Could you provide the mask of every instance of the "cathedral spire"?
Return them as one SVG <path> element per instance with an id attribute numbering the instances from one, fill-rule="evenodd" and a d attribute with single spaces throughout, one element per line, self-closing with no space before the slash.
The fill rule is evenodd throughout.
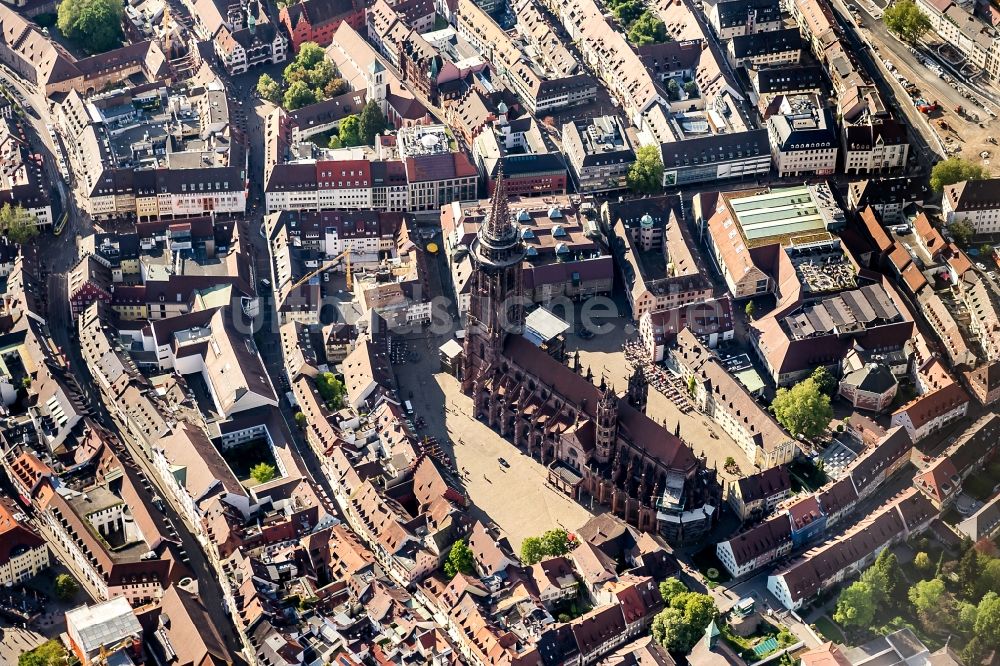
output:
<path id="1" fill-rule="evenodd" d="M 494 242 L 508 241 L 515 232 L 510 212 L 508 191 L 503 171 L 503 161 L 499 160 L 494 190 L 490 203 L 489 213 L 482 228 L 482 234 L 484 238 Z"/>

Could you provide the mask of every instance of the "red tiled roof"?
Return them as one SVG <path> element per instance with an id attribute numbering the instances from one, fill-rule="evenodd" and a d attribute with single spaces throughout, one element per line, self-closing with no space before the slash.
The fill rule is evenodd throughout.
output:
<path id="1" fill-rule="evenodd" d="M 969 401 L 968 395 L 958 383 L 952 382 L 937 390 L 925 394 L 908 403 L 895 412 L 893 416 L 905 413 L 909 418 L 914 428 L 918 429 L 935 418 L 947 413 Z"/>
<path id="2" fill-rule="evenodd" d="M 923 472 L 917 475 L 914 480 L 916 486 L 940 505 L 960 489 L 960 484 L 958 472 L 950 458 L 946 456 L 937 459 Z"/>

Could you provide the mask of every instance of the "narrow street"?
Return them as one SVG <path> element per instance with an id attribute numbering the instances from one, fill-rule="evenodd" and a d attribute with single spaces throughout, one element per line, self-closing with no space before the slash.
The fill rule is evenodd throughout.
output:
<path id="1" fill-rule="evenodd" d="M 65 274 L 53 272 L 49 277 L 49 298 L 48 325 L 49 333 L 57 347 L 61 349 L 71 370 L 84 392 L 95 419 L 119 437 L 117 441 L 110 442 L 124 463 L 125 471 L 134 480 L 160 531 L 169 535 L 180 544 L 189 560 L 187 564 L 199 586 L 199 591 L 210 614 L 228 646 L 238 652 L 240 643 L 229 617 L 218 577 L 192 530 L 172 504 L 172 495 L 159 486 L 159 479 L 148 460 L 119 423 L 113 418 L 100 399 L 88 370 L 71 335 L 76 326 L 71 317 L 67 298 Z M 157 495 L 166 500 L 161 511 L 157 510 L 152 498 Z"/>
<path id="2" fill-rule="evenodd" d="M 890 79 L 882 65 L 867 43 L 859 35 L 859 29 L 847 9 L 844 0 L 831 0 L 830 4 L 837 20 L 841 25 L 851 51 L 857 56 L 868 75 L 874 83 L 886 105 L 895 109 L 906 121 L 910 128 L 908 135 L 918 158 L 916 172 L 929 171 L 930 165 L 944 157 L 936 139 L 926 125 L 926 118 L 914 107 L 909 98 L 894 80 Z M 884 30 L 881 21 L 873 19 L 862 11 L 860 15 L 867 30 L 872 25 Z M 864 21 L 865 16 L 872 22 Z"/>

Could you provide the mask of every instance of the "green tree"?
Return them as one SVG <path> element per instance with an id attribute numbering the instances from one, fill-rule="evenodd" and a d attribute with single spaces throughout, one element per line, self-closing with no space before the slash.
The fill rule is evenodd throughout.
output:
<path id="1" fill-rule="evenodd" d="M 67 663 L 68 655 L 62 643 L 57 639 L 51 639 L 31 650 L 22 653 L 18 659 L 18 666 L 53 666 L 62 665 Z"/>
<path id="2" fill-rule="evenodd" d="M 652 632 L 655 639 L 666 648 L 673 651 L 687 651 L 694 645 L 709 624 L 718 614 L 714 601 L 710 595 L 687 591 L 673 596 L 668 607 L 654 618 Z"/>
<path id="3" fill-rule="evenodd" d="M 675 78 L 669 78 L 666 88 L 668 96 L 671 101 L 676 101 L 680 99 L 680 87 Z"/>
<path id="4" fill-rule="evenodd" d="M 315 42 L 305 42 L 300 45 L 299 50 L 295 57 L 294 62 L 306 69 L 312 69 L 325 60 L 325 50 Z"/>
<path id="5" fill-rule="evenodd" d="M 473 552 L 464 539 L 460 539 L 454 543 L 450 551 L 444 564 L 444 572 L 447 578 L 454 578 L 458 573 L 471 574 L 475 574 L 475 568 Z"/>
<path id="6" fill-rule="evenodd" d="M 692 80 L 685 83 L 683 87 L 685 92 L 690 99 L 698 98 L 700 95 L 698 87 L 697 82 Z"/>
<path id="7" fill-rule="evenodd" d="M 652 635 L 656 641 L 670 651 L 682 651 L 686 649 L 687 629 L 683 611 L 669 606 L 654 617 L 651 629 Z"/>
<path id="8" fill-rule="evenodd" d="M 990 590 L 1000 590 L 1000 558 L 989 558 L 983 567 L 983 571 L 980 580 L 976 596 L 979 597 Z"/>
<path id="9" fill-rule="evenodd" d="M 744 309 L 745 314 L 748 321 L 753 321 L 755 316 L 756 311 L 756 307 L 753 301 L 748 301 Z"/>
<path id="10" fill-rule="evenodd" d="M 978 600 L 977 592 L 981 584 L 983 569 L 984 569 L 982 559 L 977 551 L 973 548 L 968 548 L 959 561 L 956 572 L 958 577 L 962 597 L 970 601 L 974 601 Z"/>
<path id="11" fill-rule="evenodd" d="M 878 572 L 877 579 L 869 580 L 869 585 L 876 580 L 883 585 L 884 598 L 890 600 L 894 599 L 901 583 L 903 582 L 898 560 L 895 554 L 886 547 L 879 555 L 876 560 L 870 568 Z"/>
<path id="12" fill-rule="evenodd" d="M 927 575 L 931 573 L 933 569 L 933 565 L 928 554 L 922 551 L 916 554 L 913 561 L 913 565 L 916 570 L 923 575 Z"/>
<path id="13" fill-rule="evenodd" d="M 885 572 L 873 566 L 865 570 L 859 578 L 859 582 L 863 583 L 869 586 L 872 598 L 875 606 L 881 606 L 887 603 L 889 599 L 887 594 L 888 582 Z"/>
<path id="14" fill-rule="evenodd" d="M 613 13 L 617 21 L 626 29 L 630 26 L 641 16 L 645 8 L 640 0 L 625 0 L 614 5 Z"/>
<path id="15" fill-rule="evenodd" d="M 694 644 L 701 633 L 718 614 L 713 598 L 710 595 L 691 591 L 680 597 L 675 597 L 670 604 L 674 607 L 683 606 L 686 621 L 692 633 L 692 640 L 689 646 Z"/>
<path id="16" fill-rule="evenodd" d="M 531 565 L 540 561 L 545 557 L 542 541 L 540 537 L 526 537 L 522 543 L 520 556 L 523 563 L 527 565 Z"/>
<path id="17" fill-rule="evenodd" d="M 779 389 L 772 403 L 771 408 L 776 418 L 793 436 L 816 437 L 825 431 L 833 417 L 829 396 L 823 394 L 816 382 L 811 378 L 794 385 L 791 389 L 785 388 Z"/>
<path id="18" fill-rule="evenodd" d="M 979 250 L 981 255 L 985 258 L 992 258 L 994 254 L 992 246 L 987 243 L 980 246 Z"/>
<path id="19" fill-rule="evenodd" d="M 306 106 L 315 102 L 315 92 L 302 80 L 291 83 L 285 93 L 283 99 L 283 105 L 285 109 L 291 111 Z"/>
<path id="20" fill-rule="evenodd" d="M 65 573 L 57 574 L 54 584 L 55 595 L 60 599 L 64 601 L 73 599 L 77 594 L 79 587 L 75 579 L 70 575 Z"/>
<path id="21" fill-rule="evenodd" d="M 564 555 L 570 551 L 574 545 L 568 533 L 565 529 L 558 528 L 546 531 L 541 537 L 543 547 L 547 556 L 552 557 Z"/>
<path id="22" fill-rule="evenodd" d="M 309 71 L 296 61 L 293 61 L 284 68 L 283 73 L 283 79 L 286 85 L 290 85 L 297 82 L 308 83 L 307 78 L 308 80 Z"/>
<path id="23" fill-rule="evenodd" d="M 724 462 L 724 468 L 730 468 L 736 466 L 736 462 L 734 456 L 727 456 Z"/>
<path id="24" fill-rule="evenodd" d="M 888 29 L 896 34 L 904 41 L 913 44 L 931 28 L 931 23 L 929 19 L 916 5 L 913 0 L 897 0 L 884 11 L 883 18 L 885 24 Z"/>
<path id="25" fill-rule="evenodd" d="M 264 462 L 261 462 L 251 468 L 250 472 L 251 478 L 260 484 L 266 483 L 274 479 L 277 473 L 277 470 L 275 466 Z"/>
<path id="26" fill-rule="evenodd" d="M 970 223 L 964 220 L 958 220 L 947 226 L 947 229 L 958 244 L 963 247 L 967 247 L 975 233 L 974 229 Z"/>
<path id="27" fill-rule="evenodd" d="M 972 636 L 961 652 L 962 659 L 965 664 L 974 665 L 980 665 L 986 656 L 987 651 L 985 646 L 978 636 Z"/>
<path id="28" fill-rule="evenodd" d="M 659 591 L 663 600 L 664 604 L 669 606 L 672 600 L 677 596 L 688 591 L 688 588 L 677 577 L 670 577 L 659 583 Z"/>
<path id="29" fill-rule="evenodd" d="M 950 157 L 935 164 L 932 169 L 930 180 L 931 187 L 936 191 L 940 192 L 944 187 L 961 181 L 985 179 L 989 177 L 989 173 L 983 166 L 958 157 Z"/>
<path id="30" fill-rule="evenodd" d="M 697 380 L 693 374 L 687 379 L 687 387 L 689 395 L 694 396 L 697 386 Z"/>
<path id="31" fill-rule="evenodd" d="M 13 242 L 19 244 L 27 243 L 38 235 L 37 218 L 20 206 L 13 206 L 9 203 L 5 203 L 0 209 L 0 230 Z"/>
<path id="32" fill-rule="evenodd" d="M 320 61 L 310 68 L 307 69 L 306 81 L 313 89 L 319 89 L 321 96 L 324 86 L 335 78 L 336 70 L 332 62 L 324 59 Z"/>
<path id="33" fill-rule="evenodd" d="M 972 603 L 966 602 L 961 602 L 956 605 L 955 612 L 956 620 L 955 629 L 962 633 L 967 635 L 973 633 L 978 614 L 978 607 Z"/>
<path id="34" fill-rule="evenodd" d="M 114 0 L 63 0 L 58 6 L 56 26 L 61 33 L 78 44 L 85 50 L 91 53 L 101 53 L 121 46 L 123 34 L 122 28 L 123 4 Z"/>
<path id="35" fill-rule="evenodd" d="M 837 379 L 829 372 L 825 366 L 820 366 L 815 369 L 811 375 L 811 379 L 815 381 L 820 390 L 826 395 L 831 396 L 837 391 L 838 385 Z"/>
<path id="36" fill-rule="evenodd" d="M 646 9 L 630 27 L 627 34 L 628 41 L 637 47 L 652 44 L 664 43 L 670 40 L 664 22 Z"/>
<path id="37" fill-rule="evenodd" d="M 521 553 L 522 562 L 530 565 L 549 557 L 554 557 L 566 554 L 575 546 L 575 542 L 571 539 L 567 531 L 561 528 L 547 531 L 539 537 L 528 537 L 522 542 Z"/>
<path id="38" fill-rule="evenodd" d="M 935 577 L 934 579 L 919 581 L 910 588 L 907 596 L 917 612 L 923 616 L 926 616 L 932 612 L 941 611 L 941 606 L 946 589 L 943 581 Z"/>
<path id="39" fill-rule="evenodd" d="M 663 164 L 659 147 L 655 145 L 641 146 L 636 153 L 636 158 L 627 175 L 627 186 L 634 192 L 641 194 L 653 194 L 662 191 L 663 175 Z"/>
<path id="40" fill-rule="evenodd" d="M 359 134 L 365 145 L 374 145 L 376 136 L 385 130 L 387 126 L 387 121 L 377 102 L 373 99 L 368 101 L 360 115 L 359 122 Z"/>
<path id="41" fill-rule="evenodd" d="M 974 627 L 975 636 L 987 646 L 995 647 L 1000 646 L 1000 595 L 995 591 L 990 591 L 983 597 L 978 606 L 977 615 Z"/>
<path id="42" fill-rule="evenodd" d="M 339 136 L 333 135 L 335 136 L 330 136 L 328 143 L 328 147 L 332 149 L 338 149 L 342 147 L 342 144 Z"/>
<path id="43" fill-rule="evenodd" d="M 307 426 L 307 416 L 302 412 L 300 411 L 295 413 L 294 418 L 296 424 L 298 428 L 303 429 Z"/>
<path id="44" fill-rule="evenodd" d="M 281 85 L 266 73 L 261 75 L 258 81 L 256 91 L 264 99 L 275 104 L 280 104 L 282 97 Z"/>
<path id="45" fill-rule="evenodd" d="M 875 618 L 876 608 L 875 596 L 870 584 L 860 581 L 853 583 L 842 591 L 838 599 L 836 610 L 833 616 L 833 620 L 846 627 L 854 627 L 862 629 L 870 628 Z"/>
<path id="46" fill-rule="evenodd" d="M 339 127 L 339 136 L 341 143 L 344 147 L 349 147 L 361 145 L 362 139 L 360 132 L 360 117 L 356 114 L 352 114 L 341 120 Z"/>
<path id="47" fill-rule="evenodd" d="M 317 375 L 314 381 L 320 396 L 330 409 L 340 409 L 343 405 L 343 398 L 346 393 L 346 389 L 343 383 L 331 372 L 324 372 Z"/>

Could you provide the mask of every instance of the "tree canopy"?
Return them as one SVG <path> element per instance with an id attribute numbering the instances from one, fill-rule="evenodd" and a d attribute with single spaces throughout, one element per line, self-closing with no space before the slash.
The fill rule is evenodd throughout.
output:
<path id="1" fill-rule="evenodd" d="M 340 121 L 339 128 L 339 138 L 342 146 L 349 147 L 361 145 L 362 141 L 361 133 L 360 118 L 358 114 L 352 114 Z"/>
<path id="2" fill-rule="evenodd" d="M 930 19 L 918 8 L 913 0 L 897 0 L 884 11 L 883 18 L 885 24 L 888 29 L 896 34 L 903 40 L 912 44 L 917 42 L 931 27 Z"/>
<path id="3" fill-rule="evenodd" d="M 65 664 L 68 656 L 66 649 L 58 639 L 51 639 L 31 650 L 22 653 L 18 659 L 18 666 L 55 666 Z"/>
<path id="4" fill-rule="evenodd" d="M 75 579 L 70 574 L 62 573 L 56 576 L 54 583 L 54 591 L 56 596 L 60 599 L 65 601 L 73 599 L 77 594 L 79 587 Z"/>
<path id="5" fill-rule="evenodd" d="M 665 605 L 669 606 L 672 600 L 679 594 L 686 593 L 688 589 L 681 580 L 675 577 L 670 577 L 659 583 L 659 591 Z"/>
<path id="6" fill-rule="evenodd" d="M 471 574 L 475 574 L 475 568 L 473 552 L 464 539 L 460 539 L 454 543 L 444 563 L 444 573 L 449 579 L 455 577 L 458 573 Z"/>
<path id="7" fill-rule="evenodd" d="M 965 220 L 957 220 L 948 225 L 947 229 L 957 243 L 963 247 L 967 247 L 975 234 L 975 230 L 971 224 Z"/>
<path id="8" fill-rule="evenodd" d="M 275 466 L 265 462 L 261 462 L 251 468 L 250 472 L 251 478 L 260 484 L 266 483 L 274 479 L 277 473 L 277 470 Z"/>
<path id="9" fill-rule="evenodd" d="M 376 136 L 382 133 L 387 128 L 387 123 L 386 118 L 378 104 L 375 100 L 369 100 L 366 104 L 360 115 L 359 122 L 359 131 L 360 137 L 366 145 L 374 145 Z"/>
<path id="10" fill-rule="evenodd" d="M 914 607 L 919 613 L 924 614 L 932 612 L 939 609 L 943 596 L 946 591 L 944 582 L 937 578 L 919 581 L 910 588 L 908 593 L 908 597 Z"/>
<path id="11" fill-rule="evenodd" d="M 833 418 L 833 411 L 830 405 L 830 398 L 822 392 L 814 379 L 810 378 L 789 388 L 782 388 L 778 390 L 771 407 L 776 419 L 794 436 L 815 437 L 823 433 Z"/>
<path id="12" fill-rule="evenodd" d="M 825 366 L 820 366 L 815 369 L 811 375 L 811 379 L 815 381 L 821 392 L 829 396 L 833 396 L 836 392 L 839 384 L 836 378 L 831 374 Z"/>
<path id="13" fill-rule="evenodd" d="M 282 96 L 279 89 L 276 94 L 269 82 L 265 80 L 263 74 L 258 84 L 258 93 L 267 100 L 275 101 L 267 93 L 271 93 L 281 101 L 286 110 L 294 110 L 313 103 L 341 95 L 348 90 L 349 86 L 341 77 L 333 63 L 325 57 L 325 50 L 314 42 L 304 42 L 295 57 L 283 70 L 283 80 L 286 87 Z M 266 78 L 271 81 L 271 77 Z"/>
<path id="14" fill-rule="evenodd" d="M 664 22 L 649 10 L 645 10 L 628 29 L 627 36 L 628 41 L 637 47 L 652 44 L 658 44 L 670 41 Z"/>
<path id="15" fill-rule="evenodd" d="M 913 562 L 913 567 L 923 574 L 930 574 L 933 569 L 933 564 L 930 559 L 929 555 L 925 552 L 922 551 L 915 554 Z"/>
<path id="16" fill-rule="evenodd" d="M 967 180 L 978 180 L 988 178 L 990 174 L 985 167 L 970 161 L 957 157 L 950 157 L 936 163 L 932 168 L 930 179 L 930 185 L 936 191 L 940 192 L 945 186 Z"/>
<path id="17" fill-rule="evenodd" d="M 654 618 L 652 626 L 652 634 L 654 639 L 669 650 L 687 652 L 696 643 L 710 623 L 719 614 L 711 595 L 688 591 L 684 591 L 673 595 L 667 607 Z"/>
<path id="18" fill-rule="evenodd" d="M 269 75 L 265 73 L 259 77 L 256 89 L 261 98 L 278 105 L 282 100 L 282 93 L 280 84 Z"/>
<path id="19" fill-rule="evenodd" d="M 995 590 L 985 594 L 978 606 L 974 628 L 975 636 L 987 645 L 1000 646 L 1000 596 Z"/>
<path id="20" fill-rule="evenodd" d="M 326 404 L 331 409 L 340 409 L 343 405 L 343 398 L 346 393 L 346 389 L 343 383 L 331 372 L 324 372 L 317 375 L 314 381 L 318 392 Z"/>
<path id="21" fill-rule="evenodd" d="M 973 548 L 968 548 L 959 561 L 958 566 L 956 571 L 963 596 L 970 599 L 978 598 L 978 591 L 982 580 L 983 570 L 983 564 L 982 559 L 977 551 Z"/>
<path id="22" fill-rule="evenodd" d="M 656 15 L 646 8 L 642 0 L 607 0 L 606 5 L 621 26 L 629 41 L 636 46 L 670 41 L 670 37 L 667 33 L 665 25 Z"/>
<path id="23" fill-rule="evenodd" d="M 634 192 L 641 194 L 652 194 L 662 191 L 663 173 L 663 164 L 659 148 L 654 145 L 640 147 L 636 154 L 636 158 L 627 175 L 627 186 Z"/>
<path id="24" fill-rule="evenodd" d="M 841 592 L 833 619 L 846 627 L 867 628 L 871 626 L 875 617 L 876 609 L 875 595 L 871 585 L 865 582 L 858 581 L 853 583 Z"/>
<path id="25" fill-rule="evenodd" d="M 521 559 L 523 563 L 530 565 L 549 557 L 554 557 L 566 554 L 575 546 L 575 542 L 570 536 L 566 530 L 560 528 L 547 531 L 539 537 L 528 537 L 522 542 L 521 551 Z"/>
<path id="26" fill-rule="evenodd" d="M 314 103 L 316 99 L 314 91 L 303 81 L 295 81 L 289 85 L 288 89 L 285 91 L 282 104 L 287 111 L 295 110 Z"/>
<path id="27" fill-rule="evenodd" d="M 101 53 L 121 46 L 123 35 L 122 26 L 123 4 L 114 0 L 64 0 L 58 5 L 56 26 L 63 35 L 77 43 L 85 50 L 91 53 Z"/>
<path id="28" fill-rule="evenodd" d="M 0 229 L 12 242 L 23 244 L 35 238 L 38 234 L 37 220 L 35 216 L 20 206 L 13 206 L 9 203 L 5 203 L 0 209 Z"/>

